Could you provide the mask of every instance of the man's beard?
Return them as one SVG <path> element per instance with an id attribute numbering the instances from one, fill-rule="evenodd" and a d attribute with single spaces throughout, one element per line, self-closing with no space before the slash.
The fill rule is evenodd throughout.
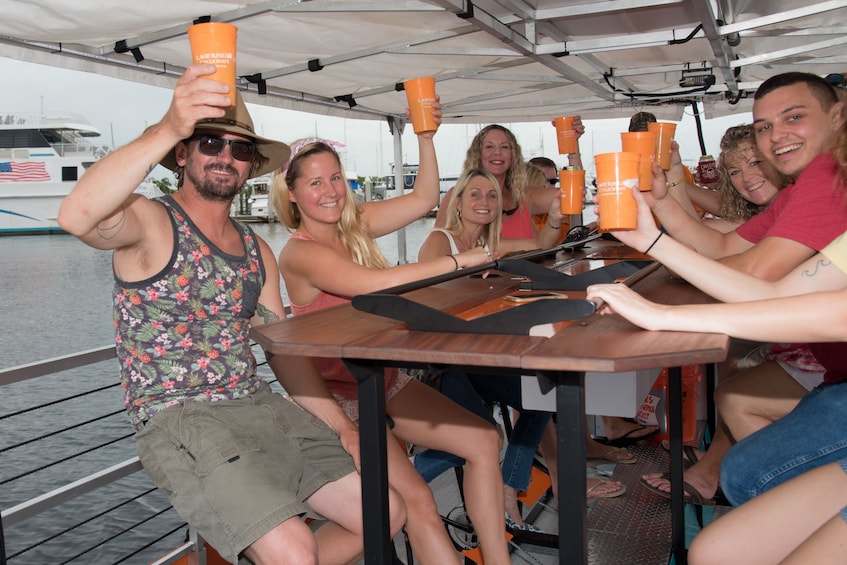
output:
<path id="1" fill-rule="evenodd" d="M 216 201 L 231 202 L 241 189 L 246 181 L 241 182 L 238 176 L 238 172 L 232 167 L 228 165 L 214 164 L 210 164 L 205 167 L 204 172 L 213 169 L 223 170 L 235 176 L 225 178 L 216 176 L 209 174 L 197 175 L 195 170 L 186 166 L 185 173 L 187 178 L 194 186 L 200 196 L 209 201 Z"/>

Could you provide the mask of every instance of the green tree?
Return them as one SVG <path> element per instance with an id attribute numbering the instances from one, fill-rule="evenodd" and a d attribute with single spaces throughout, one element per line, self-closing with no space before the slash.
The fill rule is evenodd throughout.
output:
<path id="1" fill-rule="evenodd" d="M 171 194 L 176 191 L 176 187 L 169 178 L 163 178 L 159 179 L 152 179 L 153 184 L 164 194 Z"/>

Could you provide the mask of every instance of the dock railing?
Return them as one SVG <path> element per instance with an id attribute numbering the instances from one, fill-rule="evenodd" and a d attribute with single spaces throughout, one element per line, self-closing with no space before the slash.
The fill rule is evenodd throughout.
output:
<path id="1" fill-rule="evenodd" d="M 120 384 L 114 364 L 114 380 L 105 386 L 101 384 L 56 400 L 41 401 L 42 393 L 25 393 L 26 405 L 0 412 L 0 429 L 14 430 L 14 434 L 1 433 L 6 440 L 0 446 L 0 506 L 15 500 L 10 506 L 0 509 L 0 565 L 39 562 L 62 563 L 135 563 L 167 565 L 191 554 L 190 562 L 206 564 L 204 543 L 174 511 L 163 494 L 151 484 L 134 452 L 134 436 L 120 404 L 100 405 L 92 395 L 110 388 L 118 396 Z M 64 372 L 105 362 L 115 364 L 115 347 L 109 346 L 0 370 L 0 395 L 7 398 L 6 387 L 25 382 L 37 387 L 40 381 Z M 85 403 L 84 420 L 43 430 L 31 426 L 31 422 L 66 422 L 63 404 L 81 400 Z M 68 454 L 57 454 L 50 442 L 77 443 L 77 438 L 62 439 L 62 434 L 93 425 L 85 437 L 96 441 L 96 445 L 74 446 Z M 37 474 L 47 475 L 35 488 L 23 483 Z M 264 366 L 264 354 L 256 347 L 256 359 Z M 116 445 L 123 447 L 118 457 L 113 453 Z M 55 381 L 45 385 L 55 389 Z M 23 492 L 26 499 L 17 500 Z"/>

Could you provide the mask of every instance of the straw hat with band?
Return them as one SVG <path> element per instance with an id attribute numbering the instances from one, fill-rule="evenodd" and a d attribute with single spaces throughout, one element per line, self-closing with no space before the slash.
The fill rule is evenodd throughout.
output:
<path id="1" fill-rule="evenodd" d="M 256 143 L 257 150 L 267 161 L 255 171 L 251 171 L 251 179 L 271 172 L 281 167 L 288 161 L 290 154 L 290 147 L 284 143 L 258 136 L 255 132 L 252 120 L 240 93 L 236 92 L 236 103 L 234 107 L 228 109 L 222 118 L 210 118 L 199 121 L 195 126 L 195 135 L 204 130 L 223 131 L 240 135 L 250 138 Z M 161 165 L 173 171 L 179 169 L 173 148 L 161 161 Z"/>

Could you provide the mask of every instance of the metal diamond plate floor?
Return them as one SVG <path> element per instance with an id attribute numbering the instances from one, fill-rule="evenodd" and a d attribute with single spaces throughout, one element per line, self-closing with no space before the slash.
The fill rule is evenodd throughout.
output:
<path id="1" fill-rule="evenodd" d="M 609 476 L 626 484 L 628 492 L 621 497 L 610 499 L 599 499 L 589 506 L 588 523 L 589 561 L 590 565 L 667 565 L 669 561 L 671 530 L 669 502 L 641 487 L 639 481 L 641 475 L 653 472 L 665 472 L 669 466 L 668 455 L 657 442 L 644 442 L 629 448 L 639 456 L 638 462 L 631 465 L 604 465 L 588 468 L 589 475 Z M 455 477 L 450 471 L 435 479 L 431 484 L 441 514 L 446 515 L 461 504 Z M 512 564 L 549 565 L 558 563 L 558 549 L 524 544 L 513 547 Z M 553 506 L 544 506 L 534 524 L 545 532 L 556 533 L 558 514 Z M 693 536 L 697 529 L 693 507 L 686 504 L 686 523 L 689 537 Z M 704 522 L 708 522 L 728 508 L 704 509 Z M 403 546 L 397 542 L 397 553 L 401 560 L 408 563 Z"/>

